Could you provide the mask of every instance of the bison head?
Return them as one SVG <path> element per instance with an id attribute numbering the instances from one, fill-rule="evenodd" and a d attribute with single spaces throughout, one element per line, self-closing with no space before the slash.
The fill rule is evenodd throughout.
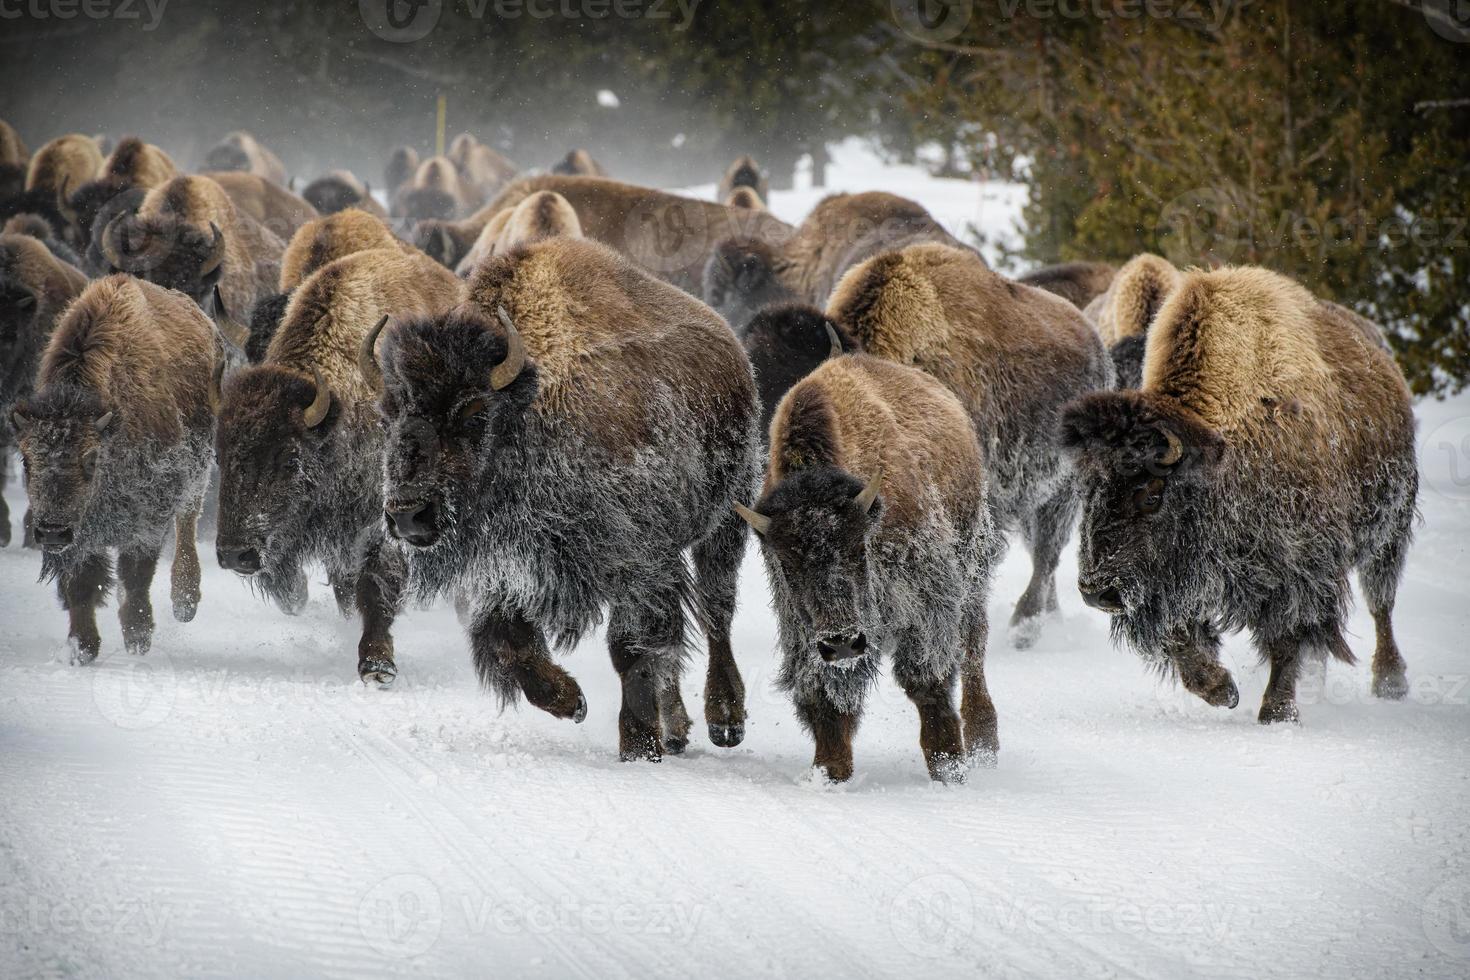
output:
<path id="1" fill-rule="evenodd" d="M 203 170 L 213 172 L 227 172 L 240 171 L 249 172 L 252 168 L 252 160 L 243 147 L 232 141 L 219 143 L 210 149 L 205 158 Z"/>
<path id="2" fill-rule="evenodd" d="M 460 532 L 460 516 L 470 513 L 491 455 L 487 448 L 497 443 L 528 407 L 537 392 L 536 366 L 527 356 L 510 316 L 500 308 L 494 321 L 474 313 L 458 313 L 446 319 L 405 321 L 386 331 L 378 362 L 372 359 L 371 343 L 363 345 L 363 373 L 371 379 L 381 367 L 382 391 L 380 406 L 388 431 L 385 462 L 385 517 L 389 534 L 415 547 L 426 548 Z"/>
<path id="3" fill-rule="evenodd" d="M 359 189 L 343 178 L 334 174 L 329 174 L 313 181 L 304 188 L 301 196 L 322 215 L 329 215 L 360 205 L 364 196 Z"/>
<path id="4" fill-rule="evenodd" d="M 205 308 L 223 274 L 227 248 L 225 236 L 218 226 L 212 223 L 202 228 L 172 215 L 143 216 L 138 214 L 120 214 L 104 227 L 101 244 L 102 251 L 112 271 L 131 273 L 161 286 L 183 292 Z"/>
<path id="5" fill-rule="evenodd" d="M 1188 409 L 1158 396 L 1134 391 L 1093 393 L 1069 405 L 1064 413 L 1062 440 L 1076 461 L 1083 499 L 1079 549 L 1079 587 L 1085 602 L 1114 616 L 1114 629 L 1143 649 L 1155 649 L 1164 631 L 1186 619 L 1205 616 L 1209 556 L 1208 497 L 1226 447 L 1223 438 Z"/>
<path id="6" fill-rule="evenodd" d="M 420 221 L 429 219 L 448 220 L 456 217 L 459 209 L 458 200 L 449 192 L 437 187 L 414 187 L 403 190 L 397 197 L 397 214 L 409 221 Z"/>
<path id="7" fill-rule="evenodd" d="M 31 506 L 32 524 L 35 540 L 42 549 L 55 553 L 66 551 L 75 543 L 97 483 L 96 475 L 113 437 L 120 429 L 119 413 L 88 389 L 59 385 L 49 387 L 13 408 L 10 421 L 19 438 L 19 445 L 24 464 L 24 480 Z"/>
<path id="8" fill-rule="evenodd" d="M 259 365 L 240 369 L 221 390 L 217 375 L 211 395 L 217 406 L 216 453 L 220 474 L 217 556 L 221 567 L 249 577 L 263 572 L 267 581 L 286 575 L 295 567 L 295 554 L 284 554 L 280 542 L 295 541 L 310 531 L 302 526 L 307 509 L 301 505 L 331 478 L 330 444 L 341 415 L 340 406 L 315 368 L 311 375 L 272 365 Z"/>
<path id="9" fill-rule="evenodd" d="M 882 473 L 873 474 L 867 484 L 838 467 L 822 466 L 798 471 L 767 492 L 753 510 L 737 504 L 737 511 L 757 531 L 777 585 L 778 599 L 812 639 L 817 655 L 829 663 L 863 656 L 880 624 L 880 613 L 870 585 L 869 542 L 880 521 L 883 508 L 879 496 Z"/>
<path id="10" fill-rule="evenodd" d="M 779 402 L 789 389 L 828 358 L 857 349 L 857 344 L 844 330 L 815 307 L 799 304 L 791 304 L 763 310 L 750 320 L 743 334 L 743 342 L 754 370 L 763 408 L 762 430 L 766 429 Z"/>
<path id="11" fill-rule="evenodd" d="M 74 213 L 78 247 L 84 250 L 91 245 L 95 230 L 99 227 L 98 216 L 108 212 L 108 220 L 120 212 L 114 201 L 135 187 L 123 178 L 109 177 L 96 179 L 83 184 L 72 192 L 69 199 L 70 210 Z M 128 213 L 136 211 L 135 206 L 127 209 Z"/>
<path id="12" fill-rule="evenodd" d="M 704 300 L 725 318 L 736 333 L 741 333 L 752 318 L 763 308 L 779 304 L 796 302 L 799 297 L 780 280 L 778 273 L 784 264 L 775 247 L 769 243 L 755 238 L 727 239 L 717 245 L 706 264 L 703 275 Z"/>
<path id="13" fill-rule="evenodd" d="M 437 220 L 418 221 L 413 227 L 410 235 L 411 243 L 431 258 L 453 270 L 464 257 L 468 250 L 453 233 L 448 222 Z"/>

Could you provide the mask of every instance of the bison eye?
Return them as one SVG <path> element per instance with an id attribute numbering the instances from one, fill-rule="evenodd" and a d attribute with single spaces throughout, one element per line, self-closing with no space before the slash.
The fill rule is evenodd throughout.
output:
<path id="1" fill-rule="evenodd" d="M 460 422 L 468 422 L 481 413 L 486 408 L 486 400 L 482 398 L 477 398 L 463 404 L 458 411 L 457 417 Z"/>
<path id="2" fill-rule="evenodd" d="M 1134 493 L 1134 503 L 1136 510 L 1142 514 L 1149 515 L 1156 513 L 1162 505 L 1164 489 L 1164 480 L 1157 478 L 1150 480 Z"/>

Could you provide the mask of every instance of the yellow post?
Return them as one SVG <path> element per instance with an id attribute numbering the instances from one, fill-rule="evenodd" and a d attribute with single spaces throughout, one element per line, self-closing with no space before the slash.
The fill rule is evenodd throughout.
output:
<path id="1" fill-rule="evenodd" d="M 435 152 L 435 156 L 443 156 L 445 149 L 446 96 L 440 93 L 437 102 Z"/>

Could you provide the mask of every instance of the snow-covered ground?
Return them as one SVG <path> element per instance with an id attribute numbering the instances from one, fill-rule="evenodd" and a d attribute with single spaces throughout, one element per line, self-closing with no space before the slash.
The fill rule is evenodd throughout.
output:
<path id="1" fill-rule="evenodd" d="M 462 634 L 448 609 L 408 612 L 396 629 L 401 678 L 391 691 L 365 690 L 355 679 L 356 625 L 340 619 L 323 582 L 302 616 L 287 619 L 217 568 L 206 568 L 199 618 L 185 626 L 170 620 L 164 568 L 153 591 L 160 628 L 147 658 L 126 656 L 111 606 L 103 614 L 104 655 L 86 669 L 65 664 L 65 616 L 37 578 L 37 552 L 0 549 L 0 975 L 496 975 L 634 977 L 716 974 L 793 976 L 1332 977 L 1464 976 L 1470 972 L 1470 590 L 1470 397 L 1419 406 L 1424 520 L 1400 596 L 1397 624 L 1413 690 L 1405 703 L 1377 703 L 1367 692 L 1372 623 L 1361 609 L 1350 620 L 1359 667 L 1332 666 L 1301 684 L 1302 726 L 1263 728 L 1253 721 L 1266 676 L 1239 637 L 1224 652 L 1243 694 L 1238 710 L 1213 710 L 1109 645 L 1104 618 L 1078 599 L 1071 550 L 1060 571 L 1062 613 L 1032 651 L 1015 651 L 993 635 L 988 669 L 1002 729 L 1000 765 L 955 788 L 930 784 L 920 755 L 914 709 L 889 682 L 874 692 L 857 744 L 857 779 L 835 791 L 805 779 L 812 747 L 771 682 L 776 658 L 763 574 L 753 552 L 745 567 L 735 649 L 750 692 L 747 740 L 734 751 L 710 747 L 699 724 L 687 755 L 654 765 L 616 762 L 617 681 L 598 640 L 566 657 L 591 705 L 580 727 L 525 707 L 502 714 L 476 686 Z M 844 151 L 832 175 L 837 187 L 880 186 L 919 198 L 949 224 L 1014 221 L 1015 190 L 933 180 Z M 1015 547 L 997 579 L 991 621 L 1003 624 L 1028 575 L 1026 556 Z M 817 193 L 775 194 L 777 213 L 797 219 Z M 701 657 L 684 685 L 692 711 L 700 704 Z M 14 480 L 6 495 L 18 515 L 24 499 Z"/>

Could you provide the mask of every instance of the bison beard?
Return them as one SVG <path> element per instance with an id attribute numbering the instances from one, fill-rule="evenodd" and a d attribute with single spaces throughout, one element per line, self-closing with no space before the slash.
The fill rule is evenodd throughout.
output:
<path id="1" fill-rule="evenodd" d="M 717 392 L 647 365 L 640 376 L 602 374 L 592 383 L 623 388 L 648 430 L 616 449 L 592 434 L 575 414 L 537 401 L 542 376 L 533 358 L 508 378 L 492 371 L 512 360 L 505 327 L 463 309 L 446 322 L 406 321 L 386 333 L 383 343 L 384 411 L 390 421 L 385 498 L 392 530 L 418 544 L 408 554 L 410 587 L 425 599 L 465 591 L 475 663 L 483 682 L 510 704 L 522 694 L 543 711 L 581 721 L 586 705 L 576 681 L 549 659 L 549 648 L 568 649 L 607 615 L 609 649 L 624 686 L 619 728 L 621 757 L 658 759 L 663 751 L 682 752 L 690 724 L 677 687 L 688 653 L 690 620 L 703 626 L 712 650 L 705 708 L 712 742 L 732 746 L 743 738 L 743 690 L 728 642 L 745 529 L 729 505 L 748 495 L 756 477 L 754 387 L 733 343 L 722 371 L 746 374 Z M 690 350 L 670 370 L 688 375 Z"/>

